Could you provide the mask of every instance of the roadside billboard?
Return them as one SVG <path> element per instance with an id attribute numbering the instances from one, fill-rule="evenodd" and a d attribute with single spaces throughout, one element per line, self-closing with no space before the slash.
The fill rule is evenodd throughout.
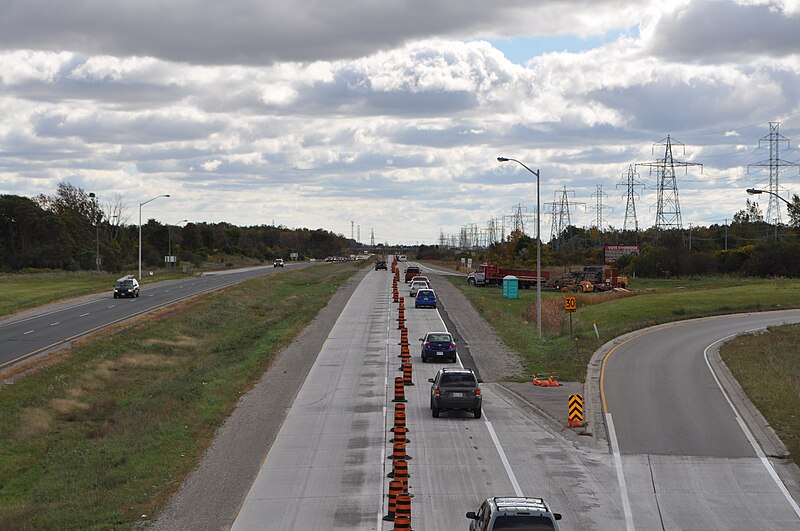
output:
<path id="1" fill-rule="evenodd" d="M 604 260 L 606 264 L 613 264 L 619 257 L 626 255 L 638 255 L 640 249 L 638 245 L 606 245 L 604 248 Z"/>

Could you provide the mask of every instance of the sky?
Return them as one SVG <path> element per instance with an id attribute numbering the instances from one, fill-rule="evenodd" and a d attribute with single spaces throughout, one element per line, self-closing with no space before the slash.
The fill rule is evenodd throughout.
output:
<path id="1" fill-rule="evenodd" d="M 597 224 L 598 195 L 602 198 L 601 227 L 623 228 L 626 216 L 628 169 L 638 170 L 635 202 L 638 225 L 651 227 L 656 219 L 657 179 L 644 164 L 664 158 L 663 140 L 670 136 L 675 160 L 703 164 L 675 170 L 683 227 L 724 223 L 745 206 L 747 187 L 768 188 L 769 145 L 770 122 L 780 122 L 779 159 L 791 164 L 800 159 L 800 0 L 424 0 L 174 0 L 167 2 L 152 0 L 4 0 L 0 6 L 0 194 L 53 195 L 61 181 L 94 193 L 103 204 L 122 199 L 130 225 L 151 218 L 168 225 L 181 221 L 320 228 L 370 243 L 434 244 L 470 225 L 486 231 L 492 221 L 507 235 L 517 210 L 525 214 L 528 234 L 536 207 L 536 178 L 518 163 L 498 163 L 497 156 L 514 158 L 540 174 L 543 241 L 550 239 L 552 205 L 567 193 L 571 223 L 586 228 Z M 800 192 L 799 167 L 786 165 L 777 173 L 783 198 Z M 757 200 L 765 213 L 769 204 L 762 194 Z"/>

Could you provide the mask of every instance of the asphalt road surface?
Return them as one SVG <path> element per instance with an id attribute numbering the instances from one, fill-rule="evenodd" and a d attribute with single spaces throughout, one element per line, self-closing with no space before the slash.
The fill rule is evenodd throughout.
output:
<path id="1" fill-rule="evenodd" d="M 626 509 L 628 523 L 646 529 L 800 529 L 800 511 L 775 470 L 786 465 L 782 460 L 768 458 L 761 445 L 771 446 L 766 437 L 757 437 L 762 421 L 752 415 L 746 399 L 736 386 L 722 386 L 727 371 L 714 358 L 721 341 L 747 331 L 761 330 L 768 326 L 800 322 L 800 310 L 724 316 L 672 323 L 636 333 L 613 349 L 606 358 L 601 384 L 604 395 L 604 409 L 621 488 L 627 490 Z"/>
<path id="2" fill-rule="evenodd" d="M 71 341 L 110 325 L 153 310 L 186 298 L 234 284 L 245 280 L 285 269 L 266 266 L 211 273 L 186 279 L 165 281 L 141 286 L 139 298 L 113 299 L 111 285 L 106 293 L 81 298 L 75 301 L 68 301 L 8 318 L 0 322 L 0 369 L 65 346 Z M 288 263 L 286 269 L 302 268 L 315 264 L 307 263 Z"/>

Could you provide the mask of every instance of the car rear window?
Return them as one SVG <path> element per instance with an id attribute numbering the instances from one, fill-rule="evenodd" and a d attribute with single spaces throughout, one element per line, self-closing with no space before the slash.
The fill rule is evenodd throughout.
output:
<path id="1" fill-rule="evenodd" d="M 447 334 L 432 334 L 428 336 L 428 341 L 431 342 L 450 342 L 451 340 L 450 336 Z"/>
<path id="2" fill-rule="evenodd" d="M 553 530 L 554 526 L 552 520 L 547 517 L 535 515 L 498 515 L 495 520 L 493 526 L 494 530 L 502 529 L 503 530 L 523 530 L 528 531 Z"/>
<path id="3" fill-rule="evenodd" d="M 443 374 L 440 379 L 440 385 L 457 386 L 466 386 L 475 387 L 477 383 L 474 376 L 470 374 Z"/>

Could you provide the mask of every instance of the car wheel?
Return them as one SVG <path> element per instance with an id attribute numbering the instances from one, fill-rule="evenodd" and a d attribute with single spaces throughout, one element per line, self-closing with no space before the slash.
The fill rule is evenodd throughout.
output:
<path id="1" fill-rule="evenodd" d="M 482 414 L 482 410 L 480 407 L 476 409 L 474 409 L 472 411 L 474 415 L 474 418 L 478 419 L 481 418 Z"/>
<path id="2" fill-rule="evenodd" d="M 140 297 L 139 296 L 139 292 L 137 291 L 135 295 L 136 298 Z"/>
<path id="3" fill-rule="evenodd" d="M 475 286 L 476 282 L 474 279 L 468 279 L 468 285 L 473 286 Z"/>
<path id="4" fill-rule="evenodd" d="M 439 418 L 440 414 L 440 410 L 437 408 L 433 408 L 432 411 L 432 417 L 435 418 Z"/>

